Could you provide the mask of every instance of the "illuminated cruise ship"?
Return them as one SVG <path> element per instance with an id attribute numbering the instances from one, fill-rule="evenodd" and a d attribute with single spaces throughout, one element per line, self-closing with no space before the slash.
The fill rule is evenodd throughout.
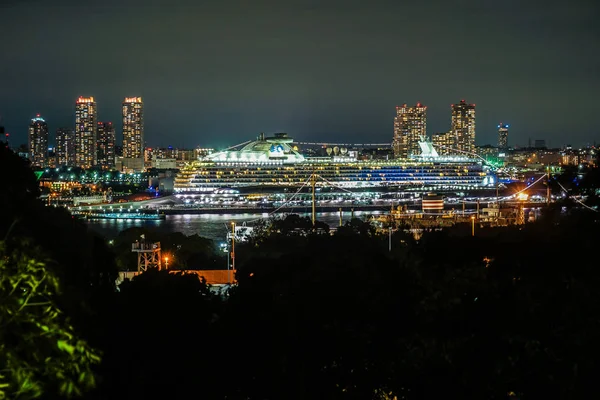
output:
<path id="1" fill-rule="evenodd" d="M 436 191 L 469 190 L 495 187 L 495 178 L 479 160 L 458 156 L 439 156 L 431 144 L 427 142 L 420 142 L 421 155 L 406 160 L 358 160 L 354 153 L 345 151 L 339 154 L 326 157 L 306 157 L 298 152 L 293 145 L 293 140 L 284 133 L 279 133 L 267 138 L 262 134 L 254 141 L 248 143 L 238 150 L 228 150 L 211 154 L 188 164 L 180 171 L 175 180 L 175 192 L 180 193 L 204 193 L 226 188 L 234 190 L 272 187 L 274 189 L 301 187 L 311 180 L 311 175 L 316 174 L 316 185 L 322 187 L 336 187 L 345 190 L 367 188 L 386 190 L 415 190 Z"/>

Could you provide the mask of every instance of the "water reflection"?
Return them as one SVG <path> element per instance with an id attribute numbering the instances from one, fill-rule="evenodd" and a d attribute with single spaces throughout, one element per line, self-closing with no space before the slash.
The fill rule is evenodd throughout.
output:
<path id="1" fill-rule="evenodd" d="M 246 223 L 250 225 L 260 219 L 269 219 L 269 213 L 254 214 L 248 213 L 244 214 L 199 214 L 167 215 L 165 220 L 87 220 L 88 227 L 106 237 L 112 237 L 117 236 L 119 232 L 134 227 L 142 227 L 163 232 L 180 232 L 186 235 L 191 235 L 195 234 L 215 240 L 224 240 L 228 227 L 228 223 L 232 221 L 238 224 Z M 339 226 L 339 212 L 325 212 L 317 214 L 317 219 L 332 226 Z M 380 212 L 366 212 L 356 211 L 353 216 L 360 219 L 367 214 L 380 214 Z M 342 212 L 343 223 L 351 219 L 352 212 Z M 310 213 L 300 213 L 300 215 L 310 217 Z"/>

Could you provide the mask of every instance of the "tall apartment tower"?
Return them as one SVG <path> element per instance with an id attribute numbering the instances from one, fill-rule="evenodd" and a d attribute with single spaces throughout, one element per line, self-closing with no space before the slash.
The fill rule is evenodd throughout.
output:
<path id="1" fill-rule="evenodd" d="M 32 119 L 29 125 L 28 135 L 29 157 L 32 167 L 41 168 L 45 168 L 48 163 L 48 126 L 44 119 L 38 114 L 35 118 Z"/>
<path id="2" fill-rule="evenodd" d="M 67 128 L 58 128 L 56 132 L 56 148 L 55 146 L 56 162 L 58 167 L 65 166 L 70 166 L 75 165 L 75 139 L 74 130 Z"/>
<path id="3" fill-rule="evenodd" d="M 416 106 L 409 106 L 405 105 L 396 107 L 397 116 L 394 119 L 394 133 L 392 145 L 395 158 L 407 158 L 412 154 L 420 154 L 420 150 L 419 141 L 426 137 L 426 115 L 427 107 L 418 102 Z"/>
<path id="4" fill-rule="evenodd" d="M 432 134 L 432 143 L 435 149 L 439 155 L 450 155 L 455 153 L 452 150 L 454 146 L 453 135 L 449 132 L 443 132 L 439 133 Z"/>
<path id="5" fill-rule="evenodd" d="M 498 126 L 498 145 L 499 149 L 507 149 L 508 147 L 508 131 L 509 125 L 507 124 L 500 123 Z"/>
<path id="6" fill-rule="evenodd" d="M 75 166 L 83 168 L 91 168 L 97 164 L 97 152 L 96 148 L 97 134 L 97 106 L 93 97 L 86 98 L 80 96 L 76 103 L 75 114 Z"/>
<path id="7" fill-rule="evenodd" d="M 115 130 L 112 122 L 98 122 L 97 133 L 97 165 L 102 167 L 104 169 L 113 169 L 115 166 Z"/>
<path id="8" fill-rule="evenodd" d="M 455 149 L 461 152 L 468 152 L 473 153 L 475 149 L 475 104 L 467 104 L 464 99 L 457 104 L 453 104 L 452 106 L 451 132 L 454 137 L 455 145 Z"/>
<path id="9" fill-rule="evenodd" d="M 144 129 L 143 106 L 142 98 L 140 97 L 124 98 L 122 111 L 123 121 L 123 158 L 139 158 L 143 159 L 144 155 Z"/>

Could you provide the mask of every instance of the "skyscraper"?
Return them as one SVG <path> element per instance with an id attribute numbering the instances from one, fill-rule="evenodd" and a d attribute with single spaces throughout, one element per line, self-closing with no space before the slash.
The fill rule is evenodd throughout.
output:
<path id="1" fill-rule="evenodd" d="M 397 115 L 394 119 L 394 133 L 392 145 L 395 157 L 407 158 L 412 154 L 420 154 L 419 141 L 426 136 L 426 115 L 427 107 L 419 103 L 413 107 L 409 107 L 405 104 L 402 106 L 396 106 Z"/>
<path id="2" fill-rule="evenodd" d="M 115 131 L 112 122 L 98 122 L 97 135 L 97 165 L 101 166 L 104 169 L 112 169 L 115 165 Z"/>
<path id="3" fill-rule="evenodd" d="M 455 145 L 455 149 L 461 152 L 468 152 L 473 153 L 475 149 L 475 104 L 467 104 L 464 99 L 457 104 L 452 104 L 452 109 L 451 132 L 454 137 Z"/>
<path id="4" fill-rule="evenodd" d="M 97 137 L 97 107 L 93 97 L 86 98 L 80 96 L 76 103 L 76 107 L 75 112 L 76 116 L 75 135 L 75 157 L 76 155 L 75 165 L 84 168 L 90 168 L 96 165 L 97 161 L 96 143 Z"/>
<path id="5" fill-rule="evenodd" d="M 449 132 L 445 132 L 441 133 L 436 133 L 432 135 L 432 143 L 435 149 L 439 155 L 446 155 L 453 154 L 452 150 L 454 146 L 453 135 Z"/>
<path id="6" fill-rule="evenodd" d="M 73 130 L 68 128 L 59 128 L 56 132 L 56 145 L 55 149 L 57 166 L 70 166 L 75 165 L 75 138 Z"/>
<path id="7" fill-rule="evenodd" d="M 122 109 L 123 123 L 123 158 L 138 158 L 143 159 L 144 155 L 144 130 L 143 107 L 142 97 L 133 97 L 131 98 L 125 98 Z"/>
<path id="8" fill-rule="evenodd" d="M 499 149 L 507 149 L 508 147 L 508 131 L 509 125 L 507 124 L 500 123 L 498 126 L 498 145 Z"/>
<path id="9" fill-rule="evenodd" d="M 44 168 L 47 166 L 48 158 L 48 128 L 44 119 L 38 115 L 30 121 L 28 136 L 29 154 L 29 158 L 33 167 Z"/>

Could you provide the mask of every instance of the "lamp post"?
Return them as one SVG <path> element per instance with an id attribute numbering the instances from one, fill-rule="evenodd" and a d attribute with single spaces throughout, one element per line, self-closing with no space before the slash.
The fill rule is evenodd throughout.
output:
<path id="1" fill-rule="evenodd" d="M 228 241 L 225 242 L 220 244 L 220 250 L 227 254 L 227 266 L 228 276 L 228 280 L 230 280 L 229 274 L 230 266 L 230 250 Z"/>
<path id="2" fill-rule="evenodd" d="M 165 257 L 165 269 L 168 269 L 169 257 Z"/>
<path id="3" fill-rule="evenodd" d="M 475 216 L 471 216 L 472 226 L 472 236 L 475 236 Z"/>

